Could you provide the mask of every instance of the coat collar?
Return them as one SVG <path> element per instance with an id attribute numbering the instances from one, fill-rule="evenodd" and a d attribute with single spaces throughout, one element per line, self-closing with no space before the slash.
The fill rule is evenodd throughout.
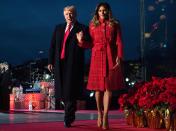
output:
<path id="1" fill-rule="evenodd" d="M 67 40 L 71 37 L 69 36 L 73 36 L 73 35 L 76 31 L 79 24 L 80 23 L 76 21 L 74 24 L 72 29 L 69 35 L 68 36 Z M 64 38 L 65 30 L 65 29 L 67 25 L 67 23 L 64 23 L 61 27 L 61 38 L 63 39 Z"/>
<path id="2" fill-rule="evenodd" d="M 78 24 L 77 20 L 73 25 L 73 27 L 69 35 L 68 34 L 68 38 L 73 35 L 76 30 Z M 67 24 L 65 24 L 65 28 L 63 29 L 65 29 Z"/>

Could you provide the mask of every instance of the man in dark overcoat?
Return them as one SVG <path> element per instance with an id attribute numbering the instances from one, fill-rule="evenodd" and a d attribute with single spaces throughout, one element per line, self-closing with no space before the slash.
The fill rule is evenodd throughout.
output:
<path id="1" fill-rule="evenodd" d="M 70 127 L 72 122 L 75 120 L 76 102 L 77 98 L 78 100 L 81 94 L 82 96 L 82 90 L 84 83 L 84 49 L 79 46 L 78 43 L 76 35 L 78 32 L 82 31 L 86 34 L 88 34 L 88 28 L 84 25 L 79 23 L 76 19 L 76 11 L 74 6 L 66 6 L 63 11 L 66 23 L 60 24 L 56 26 L 52 37 L 51 44 L 49 51 L 48 66 L 49 71 L 54 71 L 55 81 L 55 94 L 56 100 L 62 100 L 64 103 L 64 112 L 65 110 L 64 123 L 65 127 Z M 85 37 L 85 39 L 89 39 L 89 37 Z"/>

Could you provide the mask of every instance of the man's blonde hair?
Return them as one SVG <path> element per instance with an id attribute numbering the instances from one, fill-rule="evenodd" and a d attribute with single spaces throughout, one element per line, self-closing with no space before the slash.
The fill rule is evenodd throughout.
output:
<path id="1" fill-rule="evenodd" d="M 64 11 L 68 10 L 72 12 L 76 15 L 76 9 L 74 5 L 70 5 L 72 6 L 66 6 L 63 11 Z"/>

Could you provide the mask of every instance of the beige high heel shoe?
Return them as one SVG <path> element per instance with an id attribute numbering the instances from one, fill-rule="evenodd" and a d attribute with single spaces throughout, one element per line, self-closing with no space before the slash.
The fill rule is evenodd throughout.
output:
<path id="1" fill-rule="evenodd" d="M 97 120 L 97 125 L 98 127 L 102 127 L 102 113 L 98 113 Z"/>
<path id="2" fill-rule="evenodd" d="M 104 117 L 103 115 L 103 120 L 102 129 L 104 130 L 108 130 L 109 128 L 108 116 L 106 114 Z"/>

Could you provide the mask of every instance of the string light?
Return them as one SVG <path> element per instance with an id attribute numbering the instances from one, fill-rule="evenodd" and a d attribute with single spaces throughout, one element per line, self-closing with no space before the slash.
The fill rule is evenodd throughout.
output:
<path id="1" fill-rule="evenodd" d="M 155 7 L 151 5 L 149 6 L 148 7 L 148 11 L 154 11 L 155 9 Z"/>
<path id="2" fill-rule="evenodd" d="M 152 25 L 151 23 L 151 31 L 150 31 L 144 33 L 144 38 L 147 39 L 153 39 L 154 42 L 150 42 L 150 47 L 154 47 L 156 48 L 158 47 L 163 48 L 167 48 L 167 17 L 166 13 L 167 15 L 167 9 L 166 11 L 168 4 L 167 6 L 168 2 L 165 0 L 155 0 L 154 2 L 155 5 L 150 4 L 147 9 L 150 12 L 155 13 L 152 15 L 159 15 L 159 19 L 158 21 L 153 23 Z M 174 0 L 170 0 L 169 3 L 172 4 L 174 3 Z M 163 41 L 165 42 L 158 42 L 160 41 L 157 41 L 161 39 Z M 159 46 L 154 46 L 151 44 L 156 44 Z M 163 35 L 165 36 L 160 36 Z M 161 38 L 159 39 L 157 39 L 158 38 Z M 156 37 L 158 37 L 156 38 L 155 37 Z"/>
<path id="3" fill-rule="evenodd" d="M 166 19 L 166 15 L 160 15 L 160 20 L 165 20 Z"/>

